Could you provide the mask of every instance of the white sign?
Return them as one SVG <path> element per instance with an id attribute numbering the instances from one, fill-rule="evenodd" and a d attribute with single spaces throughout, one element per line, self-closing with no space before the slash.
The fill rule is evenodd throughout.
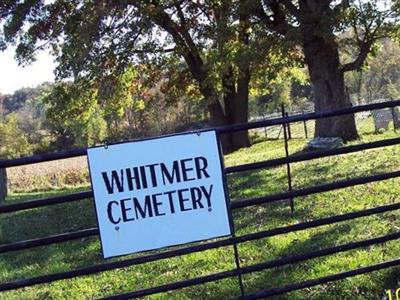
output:
<path id="1" fill-rule="evenodd" d="M 213 130 L 196 134 L 186 134 L 88 149 L 88 159 L 103 252 L 105 258 L 213 238 L 230 235 L 230 226 L 223 184 L 223 179 L 216 135 Z"/>

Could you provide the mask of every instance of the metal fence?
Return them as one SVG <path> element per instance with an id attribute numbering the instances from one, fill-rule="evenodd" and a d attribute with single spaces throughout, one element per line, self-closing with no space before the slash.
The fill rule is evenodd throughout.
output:
<path id="1" fill-rule="evenodd" d="M 343 147 L 335 149 L 314 151 L 289 156 L 288 145 L 288 125 L 297 122 L 305 122 L 323 118 L 400 106 L 400 100 L 390 102 L 370 104 L 333 111 L 286 116 L 278 118 L 256 121 L 251 123 L 215 128 L 218 136 L 231 132 L 275 126 L 283 126 L 283 134 L 285 142 L 285 157 L 224 168 L 224 175 L 279 166 L 286 166 L 288 178 L 288 186 L 287 191 L 254 198 L 231 201 L 229 213 L 233 218 L 232 211 L 252 206 L 282 201 L 292 200 L 291 205 L 294 210 L 294 198 L 304 196 L 400 177 L 400 171 L 396 171 L 332 182 L 294 190 L 291 185 L 290 165 L 294 163 L 332 156 L 353 153 L 364 150 L 396 145 L 400 144 L 400 137 Z M 315 258 L 326 256 L 396 240 L 400 238 L 400 231 L 382 236 L 290 256 L 247 266 L 241 266 L 239 254 L 235 250 L 235 257 L 236 267 L 230 270 L 124 293 L 108 297 L 108 299 L 125 299 L 150 295 L 202 284 L 228 278 L 236 278 L 240 289 L 239 299 L 255 299 L 282 294 L 350 277 L 400 265 L 400 258 L 328 276 L 263 290 L 253 293 L 247 293 L 243 286 L 242 275 L 292 264 Z M 323 218 L 287 226 L 237 236 L 234 231 L 230 237 L 187 246 L 183 246 L 158 252 L 121 260 L 97 264 L 72 270 L 0 283 L 0 291 L 5 291 L 87 275 L 122 268 L 227 246 L 232 246 L 236 249 L 238 244 L 317 227 L 365 217 L 400 209 L 400 202 L 391 204 Z M 82 230 L 29 240 L 25 240 L 9 244 L 0 245 L 0 253 L 5 253 L 95 236 L 99 234 L 98 228 L 91 228 Z M 89 190 L 72 194 L 0 206 L 0 214 L 4 214 L 63 203 L 77 201 L 93 197 L 93 192 Z M 36 155 L 17 159 L 0 161 L 0 168 L 4 168 L 86 155 L 87 149 L 78 149 L 69 151 Z"/>
<path id="2" fill-rule="evenodd" d="M 361 127 L 372 133 L 379 133 L 390 130 L 396 131 L 400 129 L 400 108 L 392 107 L 386 107 L 367 111 L 359 112 L 355 114 L 355 121 L 358 128 Z M 308 139 L 313 138 L 314 135 L 315 119 L 305 119 L 298 122 L 292 122 L 287 124 L 287 131 L 288 139 Z M 290 109 L 282 106 L 280 110 L 261 116 L 252 118 L 253 121 L 271 119 L 275 119 L 284 116 L 297 116 L 312 113 L 310 105 L 306 110 L 302 110 L 295 108 Z M 284 139 L 284 128 L 282 124 L 254 129 L 253 134 L 263 139 L 269 139 L 273 140 L 280 139 Z M 372 102 L 372 104 L 382 103 L 392 101 L 392 99 L 379 99 Z"/>

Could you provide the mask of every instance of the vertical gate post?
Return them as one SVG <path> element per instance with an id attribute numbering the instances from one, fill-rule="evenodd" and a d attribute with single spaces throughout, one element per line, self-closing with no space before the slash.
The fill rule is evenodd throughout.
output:
<path id="1" fill-rule="evenodd" d="M 282 116 L 284 119 L 283 128 L 284 138 L 285 154 L 287 159 L 289 156 L 288 135 L 287 130 L 287 125 L 288 125 L 286 120 L 285 118 L 288 116 L 286 115 L 284 106 L 283 103 L 281 107 L 282 111 Z M 292 183 L 291 172 L 290 163 L 286 163 L 287 170 L 288 186 L 288 190 L 291 191 L 292 189 Z M 294 199 L 292 198 L 290 198 L 290 205 L 291 211 L 293 214 L 294 210 Z"/>
<path id="2" fill-rule="evenodd" d="M 4 168 L 0 168 L 0 206 L 4 204 L 6 197 L 8 193 L 7 182 L 7 170 Z"/>
<path id="3" fill-rule="evenodd" d="M 265 139 L 268 139 L 268 131 L 267 133 L 268 129 L 265 125 L 264 129 Z M 264 120 L 267 118 L 264 114 L 262 116 Z"/>
<path id="4" fill-rule="evenodd" d="M 292 138 L 290 123 L 286 123 L 287 132 L 288 136 L 288 140 L 291 140 Z M 286 111 L 285 113 L 285 117 L 289 117 L 289 115 Z"/>
<path id="5" fill-rule="evenodd" d="M 393 123 L 393 128 L 395 133 L 397 130 L 397 118 L 395 110 L 395 107 L 391 107 L 391 111 Z M 390 97 L 390 101 L 392 101 L 395 99 L 391 98 Z"/>
<path id="6" fill-rule="evenodd" d="M 236 237 L 236 231 L 232 212 L 230 208 L 230 197 L 227 180 L 227 177 L 225 169 L 224 157 L 223 156 L 222 145 L 220 137 L 221 133 L 217 132 L 217 141 L 219 145 L 219 153 L 221 165 L 222 174 L 223 178 L 223 186 L 225 194 L 227 208 L 231 232 L 232 244 L 234 252 L 236 274 L 238 281 L 241 295 L 240 295 L 239 299 L 244 298 L 245 294 L 243 282 L 241 266 L 240 265 L 240 261 Z"/>
<path id="7" fill-rule="evenodd" d="M 304 128 L 305 138 L 308 139 L 308 133 L 307 124 L 306 120 L 303 120 Z M 304 115 L 304 111 L 302 111 L 302 115 Z"/>

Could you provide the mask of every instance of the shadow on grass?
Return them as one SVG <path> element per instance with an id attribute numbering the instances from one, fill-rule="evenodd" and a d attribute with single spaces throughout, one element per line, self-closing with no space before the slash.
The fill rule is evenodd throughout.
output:
<path id="1" fill-rule="evenodd" d="M 347 271 L 355 268 L 347 268 L 333 271 L 328 268 L 321 268 L 321 266 L 329 266 L 332 262 L 332 256 L 341 255 L 339 253 L 307 260 L 296 263 L 268 269 L 258 272 L 245 275 L 245 289 L 246 293 L 253 293 L 262 290 L 281 287 L 287 285 L 293 284 L 312 279 Z M 305 289 L 272 297 L 271 299 L 296 299 L 300 300 L 308 298 L 311 299 L 355 299 L 364 295 L 369 295 L 368 300 L 374 294 L 378 300 L 379 293 L 383 294 L 385 288 L 393 288 L 397 287 L 400 274 L 400 269 L 390 268 L 384 270 L 382 275 L 378 274 L 373 280 L 378 281 L 379 288 L 376 290 L 376 284 L 371 286 L 362 286 L 351 289 L 348 284 L 332 283 L 328 283 L 324 285 L 317 285 L 314 290 L 310 288 Z M 286 247 L 279 252 L 273 259 L 268 259 L 268 261 L 306 253 L 322 249 L 336 246 L 342 244 L 337 242 L 341 236 L 350 233 L 352 228 L 350 224 L 342 224 L 328 227 L 325 230 L 316 232 L 303 242 L 295 239 Z M 355 249 L 356 250 L 344 251 L 343 254 L 348 255 L 354 251 L 359 251 Z M 265 243 L 261 247 L 260 251 L 265 251 Z M 349 294 L 355 292 L 355 296 Z M 377 274 L 375 272 L 366 274 Z M 338 262 L 338 266 L 343 265 Z"/>
<path id="2" fill-rule="evenodd" d="M 69 203 L 57 204 L 55 205 L 0 215 L 0 243 L 2 244 L 14 242 L 22 240 L 42 237 L 96 226 L 95 210 L 92 199 L 86 199 Z"/>
<path id="3" fill-rule="evenodd" d="M 28 250 L 23 250 L 0 255 L 0 268 L 7 271 L 1 275 L 3 282 L 13 280 L 39 276 L 57 272 L 61 272 L 102 262 L 103 259 L 100 251 L 94 251 L 94 247 L 100 249 L 98 240 L 95 238 L 87 238 L 53 245 L 38 247 Z M 4 274 L 8 273 L 12 274 L 8 276 Z"/>
<path id="4" fill-rule="evenodd" d="M 272 168 L 260 170 L 243 172 L 229 175 L 228 178 L 228 183 L 230 198 L 233 201 L 237 199 L 241 199 L 246 198 L 263 196 L 269 194 L 277 192 L 285 191 L 287 188 L 287 179 L 286 174 L 282 166 L 276 168 Z"/>
<path id="5" fill-rule="evenodd" d="M 329 157 L 303 162 L 303 165 L 292 164 L 291 172 L 293 185 L 295 189 L 303 188 L 321 184 L 329 183 L 337 181 L 350 179 L 368 176 L 390 172 L 395 170 L 398 165 L 399 161 L 395 154 L 391 156 L 387 155 L 382 158 L 378 157 L 379 149 L 372 149 L 370 150 L 355 153 Z M 372 160 L 368 165 L 364 163 L 365 160 Z M 298 154 L 293 154 L 294 156 Z"/>
<path id="6" fill-rule="evenodd" d="M 10 213 L 0 216 L 0 244 L 5 244 L 25 240 L 43 237 L 97 226 L 93 202 L 90 198 L 84 200 L 22 211 L 14 213 Z M 17 268 L 19 270 L 13 272 L 13 278 L 33 276 L 37 276 L 39 269 L 45 273 L 47 269 L 53 272 L 65 270 L 65 266 L 78 266 L 98 261 L 101 257 L 100 251 L 93 251 L 93 243 L 98 244 L 97 239 L 90 238 L 88 239 L 82 239 L 68 242 L 7 253 L 0 255 L 1 269 L 10 270 Z"/>
<path id="7" fill-rule="evenodd" d="M 252 293 L 261 290 L 278 287 L 305 280 L 305 275 L 307 271 L 311 270 L 322 260 L 327 258 L 323 257 L 318 260 L 308 260 L 305 262 L 301 262 L 274 268 L 246 275 L 245 278 L 246 293 Z M 267 259 L 270 261 L 321 249 L 323 247 L 334 246 L 335 237 L 337 236 L 339 231 L 342 234 L 348 233 L 351 228 L 347 225 L 343 224 L 332 228 L 325 228 L 325 230 L 317 232 L 304 241 L 300 241 L 296 238 L 288 245 L 275 255 L 273 259 Z M 277 299 L 292 299 L 285 294 L 276 298 Z M 265 250 L 265 245 L 264 248 L 259 251 Z"/>
<path id="8" fill-rule="evenodd" d="M 8 195 L 5 201 L 5 204 L 11 204 L 41 199 L 48 198 L 65 195 L 78 192 L 85 191 L 89 190 L 91 188 L 87 186 L 86 186 L 81 187 L 64 189 L 55 189 L 47 191 L 30 192 L 18 193 L 12 193 Z"/>

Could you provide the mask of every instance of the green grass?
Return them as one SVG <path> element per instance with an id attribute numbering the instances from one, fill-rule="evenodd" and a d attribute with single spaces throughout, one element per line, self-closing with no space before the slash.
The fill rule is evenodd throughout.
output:
<path id="1" fill-rule="evenodd" d="M 0 299 L 91 299 L 204 275 L 234 269 L 233 247 L 224 247 L 217 249 L 73 279 L 35 286 L 0 294 Z M 235 227 L 238 235 L 279 227 L 343 213 L 371 208 L 399 201 L 400 189 L 400 179 L 393 179 L 295 199 L 295 211 L 292 215 L 287 201 L 237 210 L 233 211 Z M 244 243 L 239 245 L 240 263 L 244 266 L 360 240 L 368 239 L 400 231 L 400 211 L 386 213 Z M 305 261 L 300 263 L 243 276 L 246 293 L 346 271 L 400 257 L 400 242 L 393 241 L 384 244 Z M 90 238 L 0 255 L 0 282 L 11 280 L 64 271 L 103 262 L 98 238 Z M 30 210 L 0 216 L 0 240 L 1 244 L 96 226 L 93 204 L 90 200 L 77 202 Z M 400 145 L 292 164 L 293 188 L 300 188 L 342 179 L 391 171 L 400 169 Z M 399 287 L 400 269 L 392 268 L 283 295 L 274 299 L 382 299 L 385 289 Z M 228 181 L 231 201 L 287 191 L 286 166 L 271 169 L 230 175 Z M 152 296 L 151 299 L 226 299 L 240 295 L 236 278 L 232 278 L 208 284 Z M 254 144 L 251 148 L 240 150 L 225 157 L 226 166 L 252 162 L 284 156 L 283 140 L 270 140 Z M 363 122 L 360 130 L 363 134 L 360 143 L 400 136 L 392 131 L 377 135 L 373 134 L 372 122 Z M 8 199 L 9 203 L 56 194 L 69 191 L 53 191 L 46 193 L 36 193 L 14 194 Z M 297 138 L 290 141 L 289 147 L 291 154 L 301 151 L 306 143 L 304 139 Z M 136 256 L 131 255 L 109 260 L 113 261 Z"/>

